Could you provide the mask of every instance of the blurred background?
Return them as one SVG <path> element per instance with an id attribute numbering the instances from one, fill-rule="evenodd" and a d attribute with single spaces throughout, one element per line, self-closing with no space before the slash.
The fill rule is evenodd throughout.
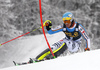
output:
<path id="1" fill-rule="evenodd" d="M 89 36 L 91 40 L 91 47 L 93 50 L 98 49 L 100 48 L 100 0 L 41 0 L 42 2 L 42 12 L 43 22 L 48 19 L 51 20 L 54 27 L 63 23 L 62 19 L 62 15 L 66 12 L 72 12 L 74 14 L 75 20 L 76 21 L 84 26 L 85 30 L 86 29 Z M 39 5 L 39 1 L 37 0 L 0 0 L 0 43 L 3 43 L 18 36 L 30 31 L 41 26 L 40 19 Z M 10 44 L 5 45 L 2 47 L 0 47 L 0 54 L 1 56 L 0 57 L 4 57 L 3 56 L 2 54 L 3 54 L 7 51 L 3 51 L 6 49 L 10 49 L 10 51 L 12 47 L 13 49 L 13 45 L 9 43 Z M 28 36 L 32 36 L 42 34 L 42 29 L 40 29 L 27 35 Z M 85 46 L 85 42 L 83 40 L 83 46 Z M 13 44 L 15 44 L 18 42 L 14 41 Z M 9 48 L 8 47 L 9 45 Z"/>

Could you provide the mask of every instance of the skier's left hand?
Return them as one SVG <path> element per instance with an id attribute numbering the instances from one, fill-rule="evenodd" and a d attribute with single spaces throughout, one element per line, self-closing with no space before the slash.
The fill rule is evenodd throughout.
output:
<path id="1" fill-rule="evenodd" d="M 90 51 L 90 48 L 85 48 L 84 50 L 86 51 Z"/>
<path id="2" fill-rule="evenodd" d="M 49 31 L 50 30 L 52 25 L 51 21 L 47 20 L 49 21 L 45 21 L 45 25 L 47 30 Z"/>

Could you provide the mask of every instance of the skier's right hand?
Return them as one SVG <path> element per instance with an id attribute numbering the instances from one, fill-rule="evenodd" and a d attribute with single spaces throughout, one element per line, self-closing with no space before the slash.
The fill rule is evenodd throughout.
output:
<path id="1" fill-rule="evenodd" d="M 84 50 L 86 51 L 90 51 L 90 48 L 85 48 Z"/>
<path id="2" fill-rule="evenodd" d="M 50 20 L 46 21 L 45 20 L 45 25 L 47 30 L 49 31 L 51 28 L 52 24 Z"/>

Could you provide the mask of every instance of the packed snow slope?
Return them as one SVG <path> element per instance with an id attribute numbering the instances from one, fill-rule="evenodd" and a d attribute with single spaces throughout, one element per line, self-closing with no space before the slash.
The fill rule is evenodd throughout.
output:
<path id="1" fill-rule="evenodd" d="M 73 55 L 61 57 L 54 59 L 44 61 L 36 63 L 30 64 L 19 66 L 15 66 L 7 68 L 1 69 L 2 70 L 100 70 L 100 50 L 96 50 L 94 51 L 90 51 L 82 53 L 77 53 Z"/>
<path id="2" fill-rule="evenodd" d="M 20 62 L 25 62 L 29 61 L 29 58 L 34 58 L 43 51 L 47 48 L 48 48 L 47 44 L 43 35 L 42 33 L 41 35 L 29 36 L 25 36 L 20 38 L 8 43 L 3 46 L 0 47 L 0 69 L 3 68 L 14 66 L 13 61 Z M 52 35 L 46 34 L 49 42 L 50 44 L 51 45 L 56 42 L 60 40 L 65 37 L 64 33 L 62 32 L 58 33 Z"/>

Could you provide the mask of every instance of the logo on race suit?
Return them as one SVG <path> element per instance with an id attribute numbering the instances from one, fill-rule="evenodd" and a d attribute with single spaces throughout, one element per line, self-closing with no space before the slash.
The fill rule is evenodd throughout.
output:
<path id="1" fill-rule="evenodd" d="M 80 32 L 81 31 L 84 29 L 80 28 Z"/>
<path id="2" fill-rule="evenodd" d="M 59 41 L 64 41 L 62 40 L 61 40 Z"/>
<path id="3" fill-rule="evenodd" d="M 85 32 L 81 27 L 80 30 L 82 33 L 86 33 Z"/>
<path id="4" fill-rule="evenodd" d="M 74 32 L 74 34 L 65 32 L 66 35 L 70 37 L 78 37 L 78 35 L 79 37 L 78 32 Z"/>
<path id="5" fill-rule="evenodd" d="M 84 29 L 82 32 L 83 33 L 85 33 Z"/>

